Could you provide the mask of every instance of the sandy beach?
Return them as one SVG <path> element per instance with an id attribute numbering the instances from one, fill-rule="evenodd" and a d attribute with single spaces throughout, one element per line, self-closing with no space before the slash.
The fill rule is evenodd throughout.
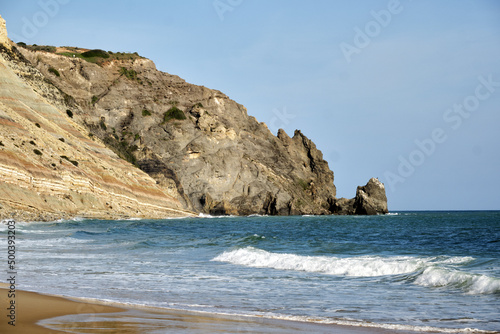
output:
<path id="1" fill-rule="evenodd" d="M 89 313 L 94 314 L 106 312 L 117 312 L 124 311 L 120 308 L 102 305 L 78 302 L 55 296 L 44 295 L 32 292 L 16 290 L 15 294 L 15 298 L 8 298 L 8 291 L 3 284 L 0 290 L 1 296 L 0 300 L 2 313 L 0 324 L 0 333 L 32 333 L 36 334 L 55 333 L 60 332 L 55 330 L 50 330 L 36 324 L 39 320 L 72 314 L 80 314 Z M 12 320 L 8 317 L 10 304 L 11 299 L 15 301 L 15 327 L 8 323 Z"/>
<path id="2" fill-rule="evenodd" d="M 243 317 L 177 310 L 162 309 L 125 305 L 110 305 L 102 303 L 81 301 L 67 298 L 24 291 L 16 290 L 16 326 L 8 325 L 8 309 L 10 300 L 7 290 L 3 284 L 0 290 L 1 296 L 1 308 L 4 314 L 0 323 L 0 333 L 37 334 L 60 333 L 142 333 L 146 332 L 167 333 L 283 333 L 303 333 L 307 332 L 320 333 L 360 334 L 369 333 L 404 333 L 398 331 L 379 329 L 311 323 L 251 317 Z"/>

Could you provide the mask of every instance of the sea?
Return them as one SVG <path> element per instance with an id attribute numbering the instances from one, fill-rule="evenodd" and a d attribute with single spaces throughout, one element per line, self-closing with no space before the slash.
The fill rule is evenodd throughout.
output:
<path id="1" fill-rule="evenodd" d="M 330 324 L 424 332 L 459 333 L 498 333 L 500 329 L 500 211 L 435 212 L 395 212 L 387 215 L 369 216 L 295 216 L 201 217 L 158 220 L 105 220 L 79 219 L 51 222 L 16 222 L 17 289 L 128 304 L 219 314 Z M 7 226 L 2 223 L 0 230 L 3 235 L 2 248 L 6 254 Z"/>

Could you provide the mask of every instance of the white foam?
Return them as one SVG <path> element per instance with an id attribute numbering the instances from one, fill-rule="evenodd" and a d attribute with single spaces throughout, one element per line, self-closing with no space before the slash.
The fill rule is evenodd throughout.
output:
<path id="1" fill-rule="evenodd" d="M 423 273 L 416 278 L 415 282 L 416 284 L 428 287 L 443 287 L 450 286 L 459 288 L 464 290 L 470 294 L 491 294 L 500 292 L 500 278 L 491 277 L 486 275 L 470 273 L 448 268 L 441 268 L 433 266 L 425 269 Z"/>
<path id="2" fill-rule="evenodd" d="M 483 330 L 472 328 L 448 328 L 429 326 L 420 326 L 400 324 L 379 323 L 362 321 L 351 319 L 330 319 L 312 318 L 304 316 L 271 315 L 266 318 L 295 321 L 308 322 L 337 325 L 358 327 L 371 328 L 378 328 L 401 331 L 427 332 L 448 333 L 471 333 L 494 334 L 499 332 Z"/>
<path id="3" fill-rule="evenodd" d="M 200 218 L 210 218 L 208 219 L 215 218 L 240 218 L 239 216 L 231 215 L 212 215 L 203 213 L 199 213 L 199 215 L 195 217 Z"/>
<path id="4" fill-rule="evenodd" d="M 373 256 L 364 256 L 343 258 L 322 256 L 306 256 L 282 253 L 273 253 L 251 247 L 247 247 L 239 249 L 225 252 L 211 260 L 213 261 L 228 262 L 234 264 L 252 267 L 257 267 L 270 268 L 282 270 L 290 270 L 323 273 L 333 275 L 338 275 L 358 277 L 366 277 L 390 275 L 395 275 L 411 273 L 424 268 L 437 259 L 435 258 L 420 258 L 405 256 L 393 256 L 389 257 Z M 464 261 L 464 258 L 456 258 L 455 262 Z"/>

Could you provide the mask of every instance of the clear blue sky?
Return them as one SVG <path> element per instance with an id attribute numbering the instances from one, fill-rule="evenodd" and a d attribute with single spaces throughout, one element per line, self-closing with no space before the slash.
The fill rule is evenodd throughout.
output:
<path id="1" fill-rule="evenodd" d="M 298 128 L 315 142 L 334 172 L 339 197 L 353 197 L 357 186 L 365 184 L 371 176 L 378 177 L 386 184 L 390 210 L 500 209 L 500 0 L 432 0 L 368 1 L 244 0 L 122 1 L 33 0 L 29 1 L 1 1 L 0 13 L 6 20 L 10 39 L 34 44 L 63 45 L 119 51 L 132 51 L 154 60 L 159 70 L 178 75 L 192 83 L 220 90 L 247 107 L 249 114 L 266 123 L 275 133 L 280 126 L 290 134 Z"/>

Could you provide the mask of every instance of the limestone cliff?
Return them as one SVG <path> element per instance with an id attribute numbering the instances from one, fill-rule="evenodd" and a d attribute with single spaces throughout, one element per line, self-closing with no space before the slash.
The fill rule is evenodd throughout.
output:
<path id="1" fill-rule="evenodd" d="M 256 214 L 286 215 L 295 214 L 363 214 L 386 213 L 381 206 L 374 206 L 375 210 L 339 210 L 343 202 L 337 199 L 333 173 L 313 142 L 298 130 L 291 138 L 281 129 L 275 137 L 265 124 L 248 115 L 246 109 L 219 91 L 187 83 L 177 76 L 158 71 L 153 62 L 138 55 L 74 48 L 36 47 L 24 45 L 13 49 L 26 62 L 22 70 L 16 69 L 17 63 L 10 60 L 9 65 L 17 71 L 17 75 L 42 97 L 58 108 L 60 114 L 83 133 L 92 135 L 95 143 L 103 143 L 123 159 L 133 164 L 153 178 L 160 189 L 177 200 L 185 209 L 204 213 L 241 215 Z M 364 207 L 370 200 L 358 200 L 358 207 Z"/>
<path id="2" fill-rule="evenodd" d="M 10 49 L 11 42 L 10 41 L 8 38 L 5 20 L 0 16 L 0 44 L 4 46 L 5 48 Z"/>
<path id="3" fill-rule="evenodd" d="M 42 79 L 43 75 L 35 69 L 22 61 L 22 56 L 15 53 L 15 48 L 7 49 L 4 45 L 0 46 L 0 218 L 13 218 L 42 220 L 76 216 L 110 218 L 183 216 L 193 214 L 184 210 L 178 201 L 163 191 L 150 176 L 120 158 L 97 139 L 89 137 L 87 130 L 73 121 L 65 112 L 53 106 L 45 99 L 34 92 L 32 87 L 19 78 L 26 75 Z"/>

